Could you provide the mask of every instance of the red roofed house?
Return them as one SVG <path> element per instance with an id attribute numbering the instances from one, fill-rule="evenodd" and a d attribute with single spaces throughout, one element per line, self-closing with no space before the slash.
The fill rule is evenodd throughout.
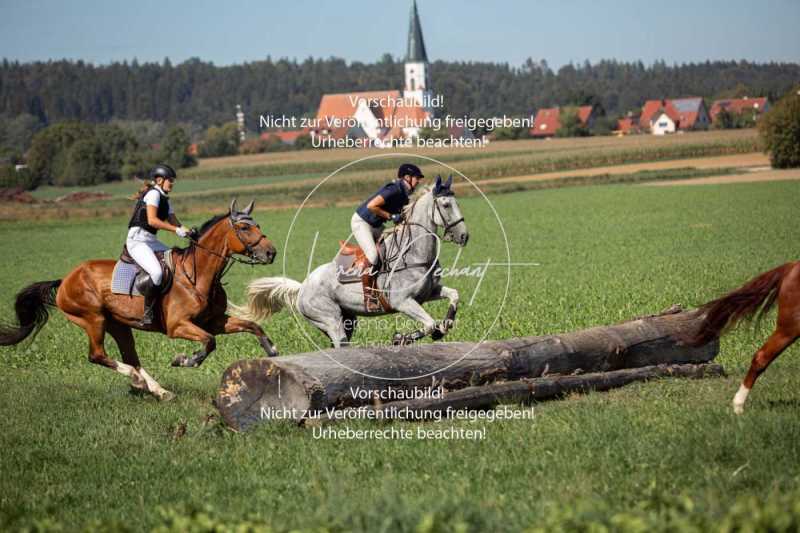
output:
<path id="1" fill-rule="evenodd" d="M 728 99 L 716 100 L 712 105 L 709 114 L 712 123 L 723 109 L 732 114 L 741 115 L 744 113 L 752 114 L 754 120 L 761 114 L 767 111 L 770 106 L 766 97 L 752 98 L 745 97 L 737 99 Z"/>
<path id="2" fill-rule="evenodd" d="M 617 124 L 616 134 L 623 135 L 636 134 L 641 133 L 640 122 L 640 118 L 638 115 L 634 116 L 629 114 L 628 116 L 618 119 Z"/>
<path id="3" fill-rule="evenodd" d="M 286 131 L 278 130 L 280 131 L 264 132 L 259 137 L 264 140 L 268 140 L 273 137 L 278 139 L 285 144 L 289 145 L 293 145 L 298 137 L 302 135 L 307 133 L 307 131 L 301 130 Z"/>
<path id="4" fill-rule="evenodd" d="M 562 111 L 559 107 L 552 108 L 540 109 L 535 116 L 533 128 L 529 132 L 534 137 L 553 137 L 561 126 L 559 118 Z M 589 105 L 577 107 L 578 117 L 582 124 L 590 129 L 595 119 L 596 109 L 594 106 Z"/>
<path id="5" fill-rule="evenodd" d="M 711 122 L 702 98 L 696 97 L 691 98 L 656 100 L 648 100 L 643 107 L 639 123 L 640 127 L 647 130 L 656 135 L 701 129 L 707 129 Z"/>
<path id="6" fill-rule="evenodd" d="M 386 145 L 393 139 L 404 138 L 416 136 L 421 128 L 426 126 L 426 120 L 433 116 L 433 110 L 430 106 L 432 99 L 429 89 L 428 62 L 416 2 L 412 1 L 405 67 L 405 90 L 387 90 L 323 95 L 317 114 L 317 127 L 311 131 L 312 136 L 317 135 L 338 139 L 347 137 L 368 138 L 374 146 Z"/>

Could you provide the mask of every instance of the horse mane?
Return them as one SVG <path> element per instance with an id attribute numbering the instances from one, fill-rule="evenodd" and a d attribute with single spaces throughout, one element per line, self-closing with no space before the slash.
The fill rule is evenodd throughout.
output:
<path id="1" fill-rule="evenodd" d="M 210 230 L 216 223 L 230 215 L 230 211 L 222 214 L 216 215 L 211 218 L 202 224 L 198 231 L 198 239 Z"/>
<path id="2" fill-rule="evenodd" d="M 426 186 L 422 188 L 417 190 L 412 196 L 408 204 L 407 204 L 402 208 L 402 212 L 404 217 L 410 214 L 414 207 L 417 202 L 426 194 L 432 192 L 433 188 L 432 186 Z"/>
<path id="3" fill-rule="evenodd" d="M 201 225 L 201 226 L 198 230 L 197 240 L 198 240 L 221 220 L 229 215 L 229 212 L 221 214 L 212 217 Z M 188 245 L 189 246 L 173 248 L 174 251 L 182 255 L 188 252 L 194 251 L 196 242 L 190 241 Z"/>

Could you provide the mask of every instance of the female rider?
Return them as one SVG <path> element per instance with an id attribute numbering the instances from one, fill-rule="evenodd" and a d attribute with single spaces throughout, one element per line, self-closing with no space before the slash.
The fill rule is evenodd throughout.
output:
<path id="1" fill-rule="evenodd" d="M 190 234 L 189 228 L 183 226 L 175 215 L 170 205 L 168 196 L 172 189 L 176 175 L 174 169 L 165 164 L 159 164 L 150 170 L 149 177 L 151 181 L 138 192 L 136 204 L 128 226 L 126 245 L 129 254 L 134 260 L 148 275 L 138 278 L 136 288 L 144 297 L 144 312 L 140 325 L 149 326 L 153 322 L 154 306 L 161 289 L 163 273 L 155 252 L 170 249 L 155 237 L 159 229 L 174 232 L 180 237 L 185 238 Z"/>
<path id="2" fill-rule="evenodd" d="M 401 215 L 403 207 L 409 203 L 409 197 L 414 191 L 420 181 L 424 176 L 419 168 L 415 165 L 407 163 L 399 166 L 397 179 L 385 185 L 361 204 L 351 218 L 351 230 L 358 244 L 362 249 L 369 263 L 362 273 L 361 277 L 364 295 L 365 307 L 368 312 L 379 311 L 381 307 L 376 286 L 377 280 L 377 270 L 379 258 L 376 241 L 382 232 L 384 223 L 389 220 L 398 223 L 403 219 Z"/>

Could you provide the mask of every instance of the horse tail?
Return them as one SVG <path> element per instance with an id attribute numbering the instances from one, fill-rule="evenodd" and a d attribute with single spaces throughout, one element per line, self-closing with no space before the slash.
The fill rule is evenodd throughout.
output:
<path id="1" fill-rule="evenodd" d="M 741 287 L 719 298 L 702 305 L 698 310 L 705 315 L 697 329 L 682 340 L 691 346 L 701 346 L 721 336 L 743 319 L 751 317 L 756 314 L 759 320 L 775 305 L 782 282 L 795 263 L 787 263 L 754 278 Z"/>
<path id="2" fill-rule="evenodd" d="M 248 300 L 247 305 L 240 307 L 228 301 L 228 308 L 233 314 L 240 318 L 253 321 L 260 321 L 268 318 L 286 307 L 297 309 L 297 298 L 302 284 L 292 279 L 283 277 L 265 277 L 256 279 L 248 285 L 247 296 Z"/>
<path id="3" fill-rule="evenodd" d="M 21 290 L 16 296 L 15 309 L 18 325 L 0 324 L 0 346 L 8 346 L 17 344 L 31 335 L 35 336 L 48 320 L 49 315 L 47 307 L 55 305 L 55 294 L 62 281 L 60 280 L 34 283 Z"/>

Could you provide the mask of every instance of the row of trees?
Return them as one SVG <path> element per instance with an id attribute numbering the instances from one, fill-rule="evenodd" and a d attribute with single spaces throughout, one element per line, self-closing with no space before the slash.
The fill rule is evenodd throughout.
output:
<path id="1" fill-rule="evenodd" d="M 8 171 L 9 165 L 2 169 L 3 186 L 19 186 L 29 189 L 45 184 L 64 186 L 73 185 L 86 186 L 136 176 L 144 176 L 148 168 L 159 162 L 165 162 L 177 168 L 195 165 L 197 161 L 186 152 L 190 142 L 188 135 L 180 126 L 167 129 L 160 145 L 142 145 L 137 138 L 128 131 L 116 124 L 93 124 L 71 121 L 57 124 L 44 128 L 32 137 L 26 156 L 27 169 L 13 173 Z"/>
<path id="2" fill-rule="evenodd" d="M 79 61 L 21 63 L 4 60 L 0 63 L 0 114 L 15 117 L 27 113 L 43 124 L 69 120 L 96 122 L 146 120 L 167 123 L 190 123 L 199 130 L 229 121 L 237 103 L 243 105 L 255 130 L 258 114 L 314 115 L 322 94 L 403 87 L 403 62 L 387 55 L 374 64 L 348 63 L 341 59 L 308 59 L 302 62 L 272 59 L 222 67 L 195 58 L 175 66 L 167 60 L 160 64 L 119 63 L 97 66 Z M 724 61 L 670 65 L 662 61 L 646 67 L 642 62 L 603 61 L 578 65 L 568 64 L 554 71 L 545 61 L 528 60 L 520 67 L 491 63 L 437 61 L 431 65 L 433 90 L 446 96 L 444 113 L 475 116 L 528 115 L 534 108 L 599 103 L 612 117 L 640 107 L 646 99 L 694 95 L 712 98 L 739 96 L 770 96 L 773 100 L 788 90 L 800 77 L 800 65 L 791 63 L 759 63 Z"/>

